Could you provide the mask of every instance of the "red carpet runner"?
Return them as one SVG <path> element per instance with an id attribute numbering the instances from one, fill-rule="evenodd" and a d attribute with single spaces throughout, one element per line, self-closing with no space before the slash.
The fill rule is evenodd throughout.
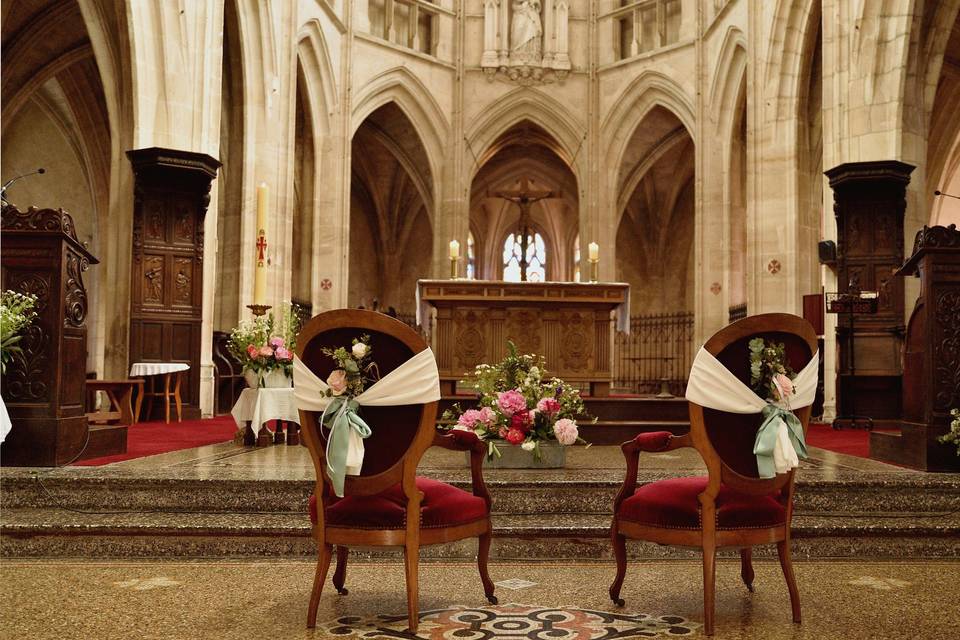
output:
<path id="1" fill-rule="evenodd" d="M 128 441 L 126 453 L 90 459 L 74 463 L 80 466 L 98 466 L 120 461 L 223 442 L 231 441 L 237 428 L 236 424 L 230 414 L 212 419 L 166 423 L 160 422 L 149 422 L 133 425 L 128 428 Z"/>
<path id="2" fill-rule="evenodd" d="M 862 429 L 850 429 L 834 430 L 831 425 L 811 422 L 809 426 L 806 441 L 808 445 L 839 453 L 865 458 L 869 458 L 869 431 Z"/>

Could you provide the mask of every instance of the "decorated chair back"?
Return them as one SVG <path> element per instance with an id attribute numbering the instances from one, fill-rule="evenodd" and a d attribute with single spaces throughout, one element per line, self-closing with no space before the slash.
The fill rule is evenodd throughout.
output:
<path id="1" fill-rule="evenodd" d="M 720 473 L 722 482 L 751 493 L 765 493 L 777 490 L 793 480 L 792 472 L 768 479 L 760 479 L 758 471 L 757 458 L 753 451 L 757 433 L 765 418 L 760 413 L 740 414 L 707 408 L 690 402 L 691 427 L 695 444 L 706 462 L 711 474 Z M 748 317 L 725 327 L 708 340 L 703 348 L 712 355 L 739 380 L 749 387 L 751 382 L 749 341 L 758 337 L 770 342 L 783 343 L 785 347 L 785 359 L 795 373 L 801 371 L 817 352 L 817 342 L 813 327 L 805 320 L 795 315 L 771 313 Z M 806 434 L 810 413 L 810 406 L 794 409 Z"/>
<path id="2" fill-rule="evenodd" d="M 345 477 L 344 495 L 370 495 L 378 493 L 402 481 L 405 469 L 412 478 L 421 456 L 432 441 L 436 422 L 437 402 L 396 406 L 361 406 L 358 413 L 370 427 L 372 433 L 363 441 L 365 452 L 359 475 Z M 338 364 L 323 349 L 350 348 L 352 340 L 368 334 L 372 355 L 371 360 L 376 363 L 380 379 L 428 347 L 421 336 L 406 324 L 380 313 L 364 310 L 342 309 L 322 313 L 312 318 L 303 328 L 297 338 L 297 355 L 317 378 L 325 381 Z M 329 495 L 330 486 L 325 459 L 328 429 L 320 428 L 321 412 L 300 409 L 304 439 L 310 451 L 317 472 L 318 484 L 323 481 L 325 495 Z"/>

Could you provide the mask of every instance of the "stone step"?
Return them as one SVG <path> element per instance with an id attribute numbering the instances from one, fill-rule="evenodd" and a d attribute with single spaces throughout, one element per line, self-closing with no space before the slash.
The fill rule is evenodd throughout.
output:
<path id="1" fill-rule="evenodd" d="M 314 485 L 313 481 L 244 478 L 228 479 L 79 475 L 4 475 L 2 485 L 3 510 L 18 508 L 59 508 L 89 510 L 171 510 L 187 512 L 261 512 L 304 513 Z M 867 513 L 891 511 L 914 513 L 954 511 L 960 509 L 960 479 L 955 475 L 876 474 L 862 473 L 846 477 L 841 474 L 829 478 L 798 475 L 795 503 L 797 511 L 808 513 L 834 513 L 852 510 Z M 568 469 L 555 470 L 485 470 L 486 483 L 494 501 L 494 510 L 501 514 L 609 513 L 623 477 L 622 469 Z M 470 490 L 464 471 L 456 469 L 424 469 L 423 474 Z M 671 477 L 697 475 L 703 471 L 690 469 L 675 472 L 642 471 L 638 480 L 641 484 Z"/>
<path id="2" fill-rule="evenodd" d="M 53 509 L 5 509 L 0 534 L 0 554 L 4 557 L 203 557 L 310 556 L 316 552 L 306 515 L 279 513 L 83 513 Z M 800 557 L 955 557 L 960 550 L 960 516 L 956 514 L 808 514 L 798 513 L 794 519 L 793 533 L 796 552 Z M 533 514 L 508 516 L 494 515 L 495 537 L 491 552 L 494 559 L 611 558 L 608 516 L 590 514 Z M 476 553 L 476 540 L 424 548 L 424 558 L 471 559 Z M 632 542 L 629 551 L 634 558 L 696 557 L 695 551 L 637 542 Z M 366 549 L 358 551 L 364 558 L 393 555 L 390 550 Z M 758 557 L 775 555 L 772 547 L 758 549 Z"/>

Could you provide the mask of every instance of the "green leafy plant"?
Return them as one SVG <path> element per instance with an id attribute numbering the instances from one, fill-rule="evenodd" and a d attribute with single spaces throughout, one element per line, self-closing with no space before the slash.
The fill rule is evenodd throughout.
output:
<path id="1" fill-rule="evenodd" d="M 952 419 L 949 432 L 939 438 L 939 442 L 947 444 L 952 442 L 957 448 L 957 455 L 960 456 L 960 409 L 954 407 L 950 413 L 953 419 Z"/>
<path id="2" fill-rule="evenodd" d="M 785 344 L 769 342 L 759 337 L 749 341 L 748 346 L 750 353 L 751 388 L 759 397 L 775 401 L 786 401 L 787 397 L 793 393 L 793 387 L 792 380 L 797 376 L 786 361 Z"/>
<path id="3" fill-rule="evenodd" d="M 15 354 L 23 352 L 18 344 L 22 337 L 21 332 L 31 323 L 37 314 L 32 310 L 36 307 L 37 297 L 32 294 L 24 294 L 9 290 L 0 294 L 0 370 L 5 373 L 7 365 L 13 358 Z"/>

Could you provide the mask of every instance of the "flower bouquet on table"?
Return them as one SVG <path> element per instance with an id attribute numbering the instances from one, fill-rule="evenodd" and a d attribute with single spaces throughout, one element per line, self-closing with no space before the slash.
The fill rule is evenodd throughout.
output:
<path id="1" fill-rule="evenodd" d="M 479 395 L 478 408 L 464 411 L 458 404 L 443 413 L 444 421 L 455 421 L 452 429 L 469 430 L 488 443 L 488 459 L 501 457 L 500 445 L 518 446 L 539 462 L 542 457 L 541 444 L 555 442 L 565 446 L 585 441 L 580 437 L 576 419 L 585 415 L 585 407 L 578 391 L 558 378 L 547 378 L 543 356 L 519 355 L 514 344 L 508 341 L 508 355 L 499 364 L 479 364 L 464 383 L 474 386 Z"/>
<path id="2" fill-rule="evenodd" d="M 297 305 L 286 304 L 281 307 L 278 315 L 270 314 L 243 321 L 232 330 L 227 345 L 228 351 L 242 365 L 248 385 L 252 387 L 291 387 L 291 374 L 296 338 L 300 328 L 300 323 Z"/>
<path id="3" fill-rule="evenodd" d="M 15 354 L 20 352 L 22 348 L 17 344 L 22 338 L 21 332 L 31 324 L 36 315 L 33 310 L 36 304 L 37 298 L 34 294 L 24 294 L 9 290 L 0 294 L 0 369 L 5 372 L 7 364 L 11 361 Z"/>

